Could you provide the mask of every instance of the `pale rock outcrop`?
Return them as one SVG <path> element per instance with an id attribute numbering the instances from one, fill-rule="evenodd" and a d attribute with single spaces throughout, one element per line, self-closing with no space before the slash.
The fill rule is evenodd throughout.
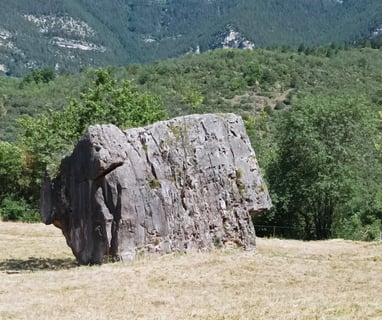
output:
<path id="1" fill-rule="evenodd" d="M 41 210 L 44 223 L 49 224 L 53 223 L 61 228 L 69 245 L 80 264 L 102 263 L 107 256 L 125 261 L 133 259 L 137 254 L 149 252 L 167 253 L 171 252 L 201 250 L 235 244 L 251 250 L 255 245 L 255 232 L 249 215 L 271 208 L 271 202 L 241 118 L 232 114 L 213 115 L 209 114 L 180 117 L 141 128 L 130 129 L 124 132 L 112 125 L 99 125 L 91 126 L 75 147 L 73 153 L 62 161 L 59 175 L 52 180 L 46 177 L 41 194 Z"/>

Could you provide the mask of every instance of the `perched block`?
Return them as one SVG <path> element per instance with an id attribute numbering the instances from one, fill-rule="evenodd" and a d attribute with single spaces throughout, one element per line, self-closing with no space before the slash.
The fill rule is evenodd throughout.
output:
<path id="1" fill-rule="evenodd" d="M 75 147 L 73 153 L 62 161 L 59 175 L 55 179 L 46 178 L 41 190 L 41 211 L 44 224 L 53 224 L 61 228 L 69 246 L 80 264 L 102 263 L 106 256 L 126 261 L 131 260 L 138 252 L 155 252 L 164 253 L 207 249 L 234 243 L 248 249 L 255 248 L 255 234 L 250 215 L 271 208 L 271 202 L 241 118 L 233 114 L 213 115 L 209 114 L 180 117 L 141 128 L 130 129 L 124 132 L 112 125 L 99 125 L 91 126 Z"/>

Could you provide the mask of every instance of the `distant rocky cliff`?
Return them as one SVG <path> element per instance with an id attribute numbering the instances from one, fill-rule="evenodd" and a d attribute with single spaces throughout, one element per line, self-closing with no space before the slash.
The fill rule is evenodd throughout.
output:
<path id="1" fill-rule="evenodd" d="M 231 48 L 248 49 L 252 50 L 255 49 L 255 44 L 251 41 L 248 40 L 239 32 L 231 25 L 227 25 L 225 30 L 222 32 L 218 32 L 214 37 L 214 41 L 211 45 L 211 48 L 215 49 L 218 48 L 222 48 L 227 49 Z"/>
<path id="2" fill-rule="evenodd" d="M 248 249 L 255 247 L 255 232 L 249 215 L 271 208 L 271 202 L 241 118 L 232 114 L 219 115 L 192 115 L 154 124 L 150 126 L 123 131 L 112 125 L 92 125 L 78 143 L 71 155 L 63 160 L 59 175 L 52 180 L 47 177 L 42 188 L 41 207 L 43 221 L 47 224 L 53 223 L 62 229 L 68 243 L 80 264 L 102 263 L 107 256 L 125 261 L 133 259 L 136 254 L 150 252 L 167 253 L 177 251 L 191 251 L 236 244 Z"/>

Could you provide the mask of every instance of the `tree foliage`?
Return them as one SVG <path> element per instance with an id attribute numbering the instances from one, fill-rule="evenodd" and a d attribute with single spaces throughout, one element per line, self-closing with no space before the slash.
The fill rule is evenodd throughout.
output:
<path id="1" fill-rule="evenodd" d="M 27 192 L 24 191 L 29 187 L 30 177 L 26 170 L 27 164 L 27 160 L 22 150 L 18 147 L 7 142 L 0 142 L 0 206 L 0 215 L 5 220 L 36 221 L 39 216 L 38 211 L 30 205 L 31 200 Z"/>
<path id="2" fill-rule="evenodd" d="M 0 142 L 0 182 L 1 180 L 0 189 L 0 203 L 7 195 L 11 195 L 17 193 L 20 180 L 22 177 L 25 160 L 21 149 L 7 142 Z"/>
<path id="3" fill-rule="evenodd" d="M 21 84 L 21 86 L 34 82 L 35 84 L 44 83 L 48 83 L 53 80 L 54 80 L 55 76 L 56 76 L 54 68 L 50 67 L 45 67 L 40 69 L 36 69 L 26 75 Z"/>
<path id="4" fill-rule="evenodd" d="M 377 136 L 377 118 L 372 106 L 366 98 L 349 96 L 317 96 L 307 95 L 295 103 L 291 109 L 280 113 L 278 119 L 276 127 L 277 155 L 275 162 L 270 164 L 268 179 L 272 191 L 277 213 L 274 218 L 273 223 L 290 226 L 294 229 L 286 230 L 285 235 L 310 239 L 325 239 L 337 233 L 333 226 L 338 228 L 345 221 L 356 214 L 365 214 L 369 207 L 378 212 L 375 201 L 378 194 L 378 181 L 380 181 L 380 163 L 376 149 L 374 140 Z"/>

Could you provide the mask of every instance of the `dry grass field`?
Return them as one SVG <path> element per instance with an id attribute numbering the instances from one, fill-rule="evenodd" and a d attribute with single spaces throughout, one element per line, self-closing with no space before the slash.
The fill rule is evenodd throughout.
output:
<path id="1" fill-rule="evenodd" d="M 258 239 L 256 253 L 232 250 L 184 255 L 176 254 L 159 257 L 146 257 L 128 264 L 116 263 L 89 267 L 77 266 L 58 229 L 40 224 L 0 223 L 0 319 L 382 319 L 382 244 L 353 242 L 338 240 L 318 242 L 306 242 L 271 239 Z"/>

